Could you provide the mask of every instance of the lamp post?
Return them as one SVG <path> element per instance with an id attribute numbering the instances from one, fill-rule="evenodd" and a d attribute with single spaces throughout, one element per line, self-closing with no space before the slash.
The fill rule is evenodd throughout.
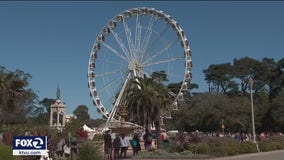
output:
<path id="1" fill-rule="evenodd" d="M 253 98 L 253 94 L 252 90 L 254 81 L 253 80 L 250 76 L 249 82 L 250 86 L 250 90 L 251 102 L 251 109 L 252 123 L 252 129 L 253 139 L 253 143 L 256 143 L 255 127 L 254 118 L 254 111 Z"/>

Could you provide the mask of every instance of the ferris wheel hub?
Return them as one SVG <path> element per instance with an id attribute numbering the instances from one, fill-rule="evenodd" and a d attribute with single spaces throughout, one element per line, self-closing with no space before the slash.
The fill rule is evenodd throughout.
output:
<path id="1" fill-rule="evenodd" d="M 143 69 L 143 65 L 139 62 L 135 60 L 133 61 L 131 61 L 128 66 L 128 69 L 131 71 L 135 71 L 133 70 L 140 71 Z"/>
<path id="2" fill-rule="evenodd" d="M 129 70 L 133 71 L 136 67 L 136 63 L 133 61 L 129 63 L 128 68 Z"/>

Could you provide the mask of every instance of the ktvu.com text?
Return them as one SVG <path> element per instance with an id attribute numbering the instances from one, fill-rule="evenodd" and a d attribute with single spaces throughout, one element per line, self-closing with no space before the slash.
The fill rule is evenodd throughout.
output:
<path id="1" fill-rule="evenodd" d="M 34 156 L 38 155 L 38 156 L 42 155 L 46 155 L 47 153 L 47 151 L 45 150 L 13 150 L 13 155 L 23 156 L 36 155 Z"/>

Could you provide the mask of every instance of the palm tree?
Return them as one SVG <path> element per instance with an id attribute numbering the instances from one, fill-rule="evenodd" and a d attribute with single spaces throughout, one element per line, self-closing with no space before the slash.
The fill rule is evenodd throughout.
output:
<path id="1" fill-rule="evenodd" d="M 156 129 L 157 135 L 160 135 L 161 126 L 160 125 L 162 112 L 167 111 L 171 103 L 171 101 L 168 95 L 168 91 L 166 87 L 157 81 L 153 78 L 149 78 L 145 75 L 142 77 L 136 77 L 135 80 L 131 81 L 131 86 L 127 91 L 126 105 L 128 106 L 129 112 L 133 114 L 134 120 L 135 121 L 142 125 L 148 130 L 150 125 L 154 124 Z M 158 142 L 159 145 L 159 138 L 157 138 Z"/>

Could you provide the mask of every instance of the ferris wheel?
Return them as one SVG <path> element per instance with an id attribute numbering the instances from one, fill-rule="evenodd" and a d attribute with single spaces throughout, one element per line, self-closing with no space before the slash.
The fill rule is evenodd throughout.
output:
<path id="1" fill-rule="evenodd" d="M 88 84 L 93 103 L 97 107 L 97 111 L 109 120 L 116 120 L 117 111 L 124 95 L 126 86 L 132 78 L 145 75 L 150 76 L 154 73 L 161 73 L 166 75 L 168 80 L 165 85 L 172 83 L 180 83 L 181 85 L 178 91 L 169 93 L 174 97 L 173 106 L 176 107 L 178 100 L 183 98 L 184 91 L 188 90 L 188 86 L 192 77 L 191 72 L 192 63 L 191 58 L 191 52 L 188 41 L 184 32 L 178 23 L 171 16 L 164 13 L 163 11 L 145 7 L 131 8 L 120 13 L 109 20 L 99 33 L 95 41 L 90 54 L 88 66 Z"/>

